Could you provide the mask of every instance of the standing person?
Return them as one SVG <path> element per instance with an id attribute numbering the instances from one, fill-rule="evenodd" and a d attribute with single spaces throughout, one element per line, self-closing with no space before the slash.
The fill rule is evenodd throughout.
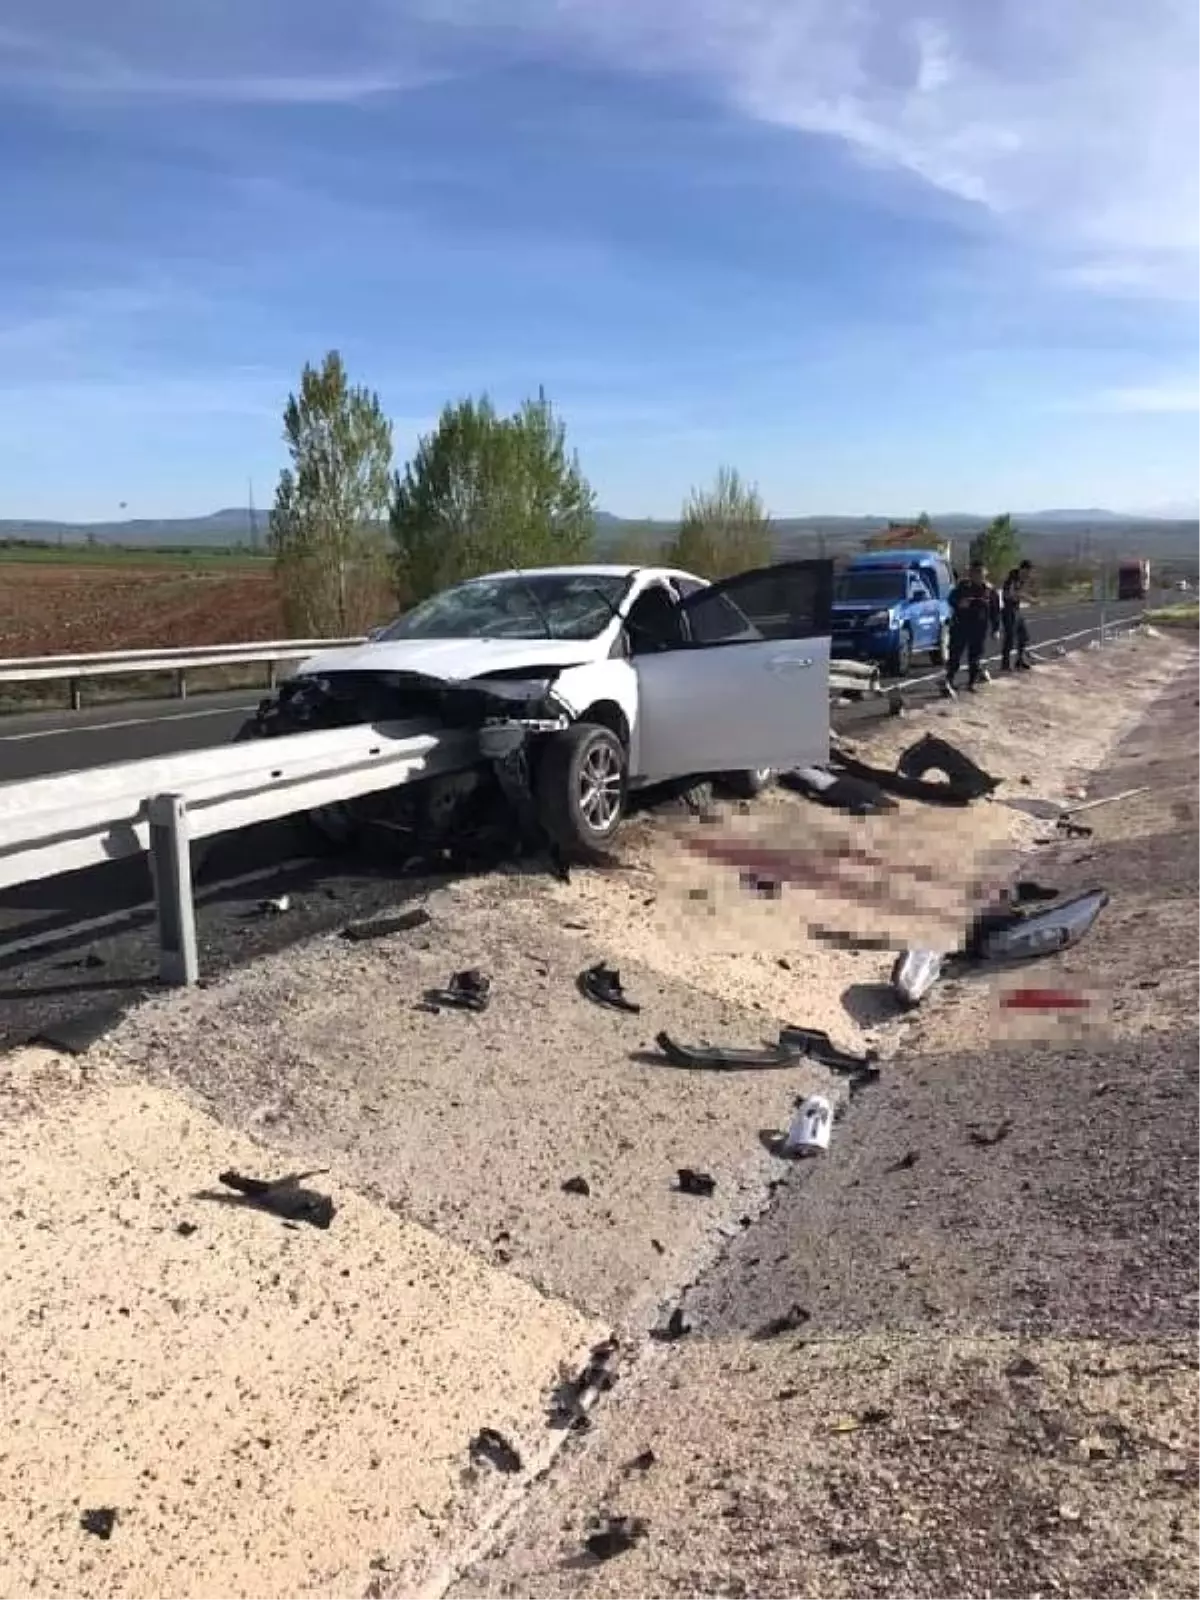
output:
<path id="1" fill-rule="evenodd" d="M 1032 577 L 1033 563 L 1026 558 L 1010 571 L 1003 584 L 1002 597 L 1002 612 L 1003 634 L 1001 658 L 1001 671 L 1012 671 L 1014 648 L 1016 654 L 1015 667 L 1020 670 L 1029 670 L 1033 664 L 1028 656 L 1029 636 L 1024 612 Z"/>
<path id="2" fill-rule="evenodd" d="M 997 637 L 1000 623 L 1000 602 L 996 590 L 990 583 L 982 563 L 975 561 L 969 565 L 967 577 L 957 582 L 947 598 L 951 609 L 950 639 L 946 672 L 942 688 L 948 699 L 955 696 L 955 680 L 965 653 L 968 661 L 968 690 L 973 693 L 987 676 L 982 660 L 988 634 Z"/>

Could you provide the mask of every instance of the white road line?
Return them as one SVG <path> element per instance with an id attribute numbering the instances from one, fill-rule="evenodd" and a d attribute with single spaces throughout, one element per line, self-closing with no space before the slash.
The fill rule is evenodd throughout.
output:
<path id="1" fill-rule="evenodd" d="M 49 729 L 13 734 L 0 733 L 0 742 L 18 742 L 57 737 L 67 737 L 85 733 L 103 733 L 115 729 L 159 723 L 164 723 L 233 714 L 258 703 L 258 700 L 240 705 L 204 709 L 166 715 L 124 719 L 82 726 L 59 726 Z"/>
<path id="2" fill-rule="evenodd" d="M 156 910 L 152 900 L 117 911 L 82 920 L 5 944 L 0 944 L 0 962 L 11 956 L 62 942 L 88 933 L 97 932 L 136 917 L 152 916 Z M 195 893 L 196 904 L 202 904 L 223 892 L 247 886 L 292 870 L 312 866 L 311 858 L 297 858 L 206 885 Z"/>

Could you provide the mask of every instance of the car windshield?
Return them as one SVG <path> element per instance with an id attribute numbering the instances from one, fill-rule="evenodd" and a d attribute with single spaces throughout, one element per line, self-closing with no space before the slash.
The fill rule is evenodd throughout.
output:
<path id="1" fill-rule="evenodd" d="M 632 580 L 627 576 L 581 571 L 546 574 L 514 574 L 476 579 L 456 585 L 424 601 L 376 635 L 376 640 L 477 638 L 581 640 L 595 638 L 611 620 Z"/>
<path id="2" fill-rule="evenodd" d="M 904 571 L 895 569 L 865 569 L 842 573 L 835 581 L 835 602 L 862 602 L 893 603 L 904 600 L 906 593 L 906 583 Z"/>

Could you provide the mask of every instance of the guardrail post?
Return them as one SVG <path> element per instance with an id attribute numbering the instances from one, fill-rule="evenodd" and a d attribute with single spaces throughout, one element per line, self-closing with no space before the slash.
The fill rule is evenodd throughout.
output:
<path id="1" fill-rule="evenodd" d="M 71 711 L 77 711 L 81 709 L 81 680 L 73 677 L 69 682 L 69 703 Z"/>
<path id="2" fill-rule="evenodd" d="M 184 669 L 179 669 L 176 675 L 177 698 L 183 699 L 187 697 L 187 688 L 186 673 Z"/>
<path id="3" fill-rule="evenodd" d="M 192 985 L 198 981 L 198 956 L 192 888 L 190 845 L 187 811 L 184 796 L 176 794 L 165 794 L 151 798 L 148 807 L 150 853 L 160 944 L 160 977 L 165 984 Z"/>

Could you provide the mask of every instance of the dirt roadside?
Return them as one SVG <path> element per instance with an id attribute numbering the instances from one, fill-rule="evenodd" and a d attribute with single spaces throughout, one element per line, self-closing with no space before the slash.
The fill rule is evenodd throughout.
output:
<path id="1" fill-rule="evenodd" d="M 1032 980 L 1109 995 L 1101 1029 L 1073 1036 L 1043 1025 L 1041 1039 L 1007 1038 L 994 983 L 959 984 L 923 1012 L 879 1091 L 856 1102 L 819 1165 L 792 1169 L 772 1208 L 683 1302 L 692 1332 L 651 1376 L 615 1397 L 600 1428 L 561 1457 L 493 1558 L 463 1574 L 454 1595 L 1191 1595 L 1197 1592 L 1197 1069 L 1196 1000 L 1197 724 L 1193 674 L 1158 699 L 1086 787 L 1092 799 L 1149 784 L 1152 791 L 1093 811 L 1094 839 L 1038 849 L 1024 869 L 1061 888 L 1104 883 L 1114 899 L 1087 940 Z M 610 1513 L 643 1520 L 646 1535 L 627 1553 L 600 1565 L 579 1558 L 591 1519 Z"/>
<path id="2" fill-rule="evenodd" d="M 809 937 L 811 924 L 852 924 L 859 901 L 790 891 L 777 903 L 748 899 L 731 875 L 695 860 L 661 821 L 632 829 L 619 870 L 576 874 L 569 886 L 504 874 L 431 893 L 428 927 L 361 946 L 321 937 L 191 993 L 151 1001 L 77 1064 L 42 1055 L 10 1059 L 0 1158 L 19 1212 L 0 1241 L 0 1330 L 10 1356 L 3 1397 L 14 1434 L 0 1592 L 93 1595 L 439 1593 L 562 1440 L 543 1415 L 557 1372 L 613 1327 L 634 1359 L 594 1436 L 604 1450 L 630 1397 L 727 1340 L 666 1346 L 644 1335 L 754 1220 L 783 1172 L 762 1141 L 809 1087 L 843 1099 L 845 1083 L 809 1065 L 780 1074 L 680 1074 L 640 1058 L 657 1030 L 753 1043 L 788 1020 L 826 1028 L 847 1048 L 874 1042 L 885 1054 L 969 997 L 949 995 L 911 1024 L 884 1003 L 888 955 L 838 950 Z M 879 760 L 933 725 L 1008 779 L 1002 793 L 1060 797 L 1108 754 L 1195 652 L 1142 640 L 1053 665 L 1033 682 L 996 683 L 987 699 L 882 730 Z M 896 931 L 961 921 L 967 877 L 1004 870 L 1042 825 L 1001 804 L 954 813 L 909 807 L 865 827 L 783 794 L 730 825 L 826 843 L 865 839 L 895 859 L 935 862 L 946 880 Z M 321 1166 L 340 1210 L 328 1234 L 191 1198 L 230 1165 L 262 1173 Z M 596 1490 L 554 1473 L 530 1500 L 543 1592 L 572 1592 L 536 1508 L 572 1527 Z M 491 971 L 495 998 L 482 1017 L 422 1009 L 422 993 L 465 965 Z M 602 957 L 618 964 L 640 1016 L 600 1011 L 574 989 L 579 969 Z M 520 1450 L 523 1472 L 468 1471 L 468 1442 L 481 1426 L 498 1427 Z M 641 1554 L 598 1570 L 623 1593 L 659 1590 L 633 1563 Z M 709 1201 L 677 1193 L 675 1171 L 690 1164 L 717 1180 Z M 119 1515 L 109 1541 L 80 1531 L 80 1511 L 111 1504 Z M 509 1581 L 500 1564 L 475 1572 L 465 1592 Z M 884 1086 L 857 1101 L 839 1150 Z M 588 1193 L 563 1193 L 569 1178 L 584 1178 Z"/>

